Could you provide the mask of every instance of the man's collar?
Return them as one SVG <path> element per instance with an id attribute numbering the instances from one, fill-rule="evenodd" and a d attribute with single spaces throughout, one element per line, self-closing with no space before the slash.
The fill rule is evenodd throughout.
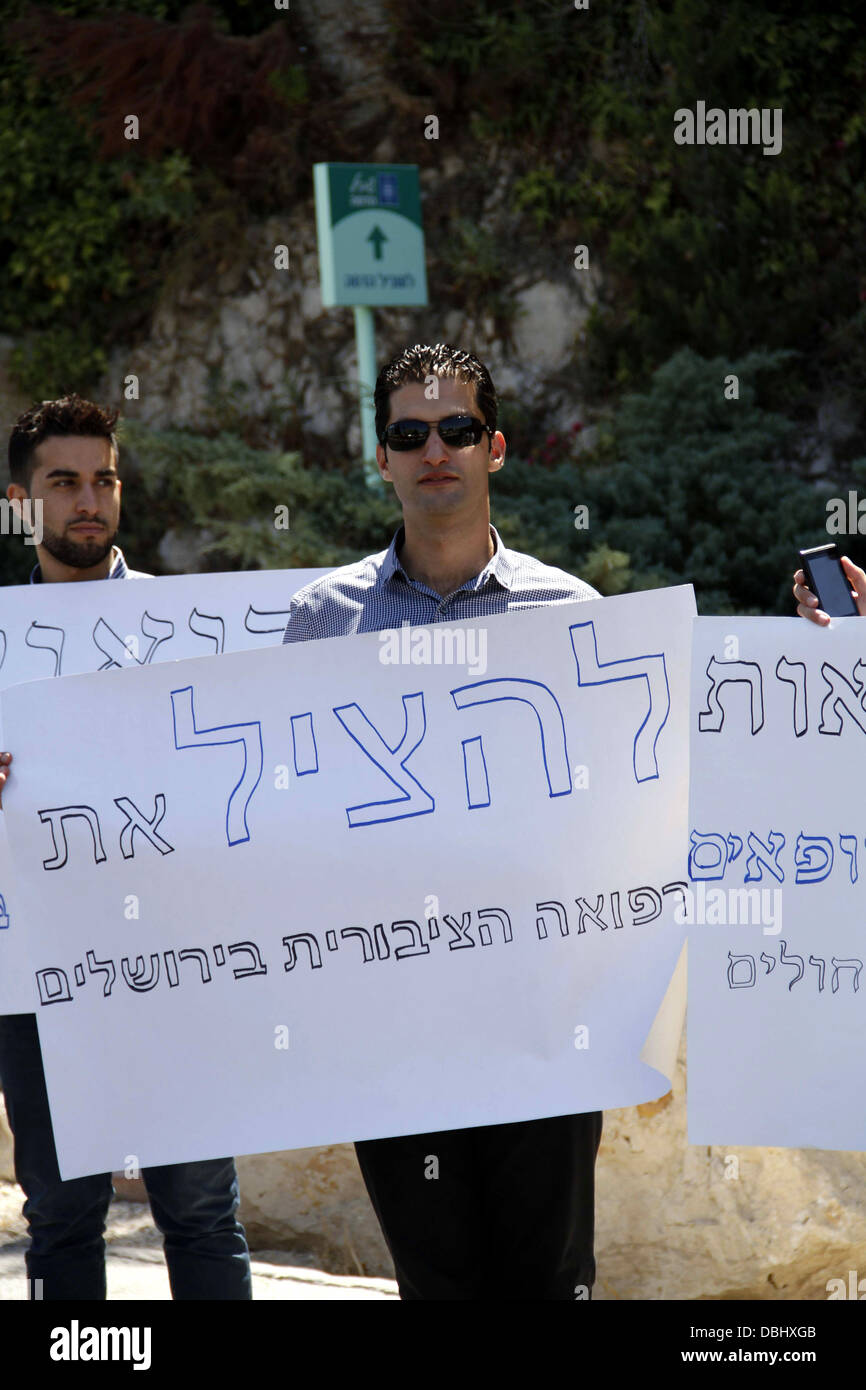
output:
<path id="1" fill-rule="evenodd" d="M 127 577 L 128 570 L 123 553 L 117 545 L 112 547 L 112 563 L 109 573 L 106 577 L 110 579 L 118 579 Z M 31 571 L 29 581 L 31 583 L 44 583 L 39 563 Z"/>
<path id="2" fill-rule="evenodd" d="M 478 575 L 467 581 L 461 588 L 469 586 L 478 590 L 493 577 L 503 588 L 510 589 L 514 581 L 514 564 L 496 529 L 491 524 L 490 533 L 495 547 L 493 555 Z M 382 587 L 399 572 L 407 582 L 409 578 L 398 558 L 398 552 L 405 540 L 405 529 L 402 525 L 395 534 L 387 552 L 377 582 L 377 587 Z"/>

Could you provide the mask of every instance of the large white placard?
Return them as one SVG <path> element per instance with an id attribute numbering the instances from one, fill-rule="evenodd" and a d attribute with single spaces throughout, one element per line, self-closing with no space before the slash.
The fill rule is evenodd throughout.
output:
<path id="1" fill-rule="evenodd" d="M 282 642 L 290 599 L 298 589 L 328 571 L 315 569 L 255 571 L 95 582 L 39 584 L 0 588 L 0 691 L 21 682 L 228 651 L 246 650 Z M 0 814 L 0 1014 L 32 1011 L 37 1005 L 33 974 L 29 966 L 23 919 L 17 906 L 5 829 Z M 27 774 L 29 749 L 17 748 L 9 797 L 14 797 L 19 777 Z M 75 736 L 74 726 L 66 724 L 70 738 Z"/>
<path id="2" fill-rule="evenodd" d="M 706 618 L 695 621 L 691 715 L 690 877 L 693 894 L 689 947 L 688 1089 L 689 1136 L 692 1143 L 866 1149 L 866 1084 L 862 1060 L 866 1043 L 866 943 L 863 774 L 866 767 L 866 703 L 863 656 L 866 627 L 859 619 L 835 619 L 829 631 L 799 619 Z"/>
<path id="3" fill-rule="evenodd" d="M 677 1028 L 657 1019 L 685 934 L 672 920 L 685 874 L 688 663 L 693 594 L 685 588 L 506 614 L 459 625 L 466 643 L 436 644 L 437 627 L 414 630 L 406 644 L 373 634 L 112 673 L 12 688 L 2 697 L 3 722 L 10 740 L 34 750 L 6 817 L 22 895 L 40 914 L 37 1013 L 63 1177 L 122 1167 L 129 1159 L 154 1164 L 537 1117 L 644 1101 L 666 1090 Z M 650 1032 L 667 1038 L 666 1058 L 641 1059 Z M 61 708 L 77 733 L 71 740 L 57 717 Z"/>

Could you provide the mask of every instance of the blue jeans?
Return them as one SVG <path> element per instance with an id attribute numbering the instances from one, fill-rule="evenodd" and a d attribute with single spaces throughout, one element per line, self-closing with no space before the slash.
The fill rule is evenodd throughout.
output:
<path id="1" fill-rule="evenodd" d="M 62 1182 L 57 1162 L 35 1014 L 0 1017 L 0 1074 L 10 1126 L 15 1138 L 15 1177 L 27 1197 L 23 1209 L 32 1241 L 25 1258 L 32 1292 L 35 1280 L 42 1280 L 41 1297 L 47 1301 L 76 1300 L 94 1301 L 106 1299 L 104 1228 L 112 1192 L 111 1174 L 101 1174 Z M 252 1298 L 249 1256 L 244 1231 L 236 1215 L 239 1202 L 237 1175 L 232 1158 L 146 1168 L 141 1171 L 156 1224 L 162 1233 L 172 1297 L 179 1300 L 248 1300 Z"/>

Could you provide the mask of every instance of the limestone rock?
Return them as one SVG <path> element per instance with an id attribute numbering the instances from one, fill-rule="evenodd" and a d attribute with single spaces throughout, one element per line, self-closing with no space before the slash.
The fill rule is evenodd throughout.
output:
<path id="1" fill-rule="evenodd" d="M 516 298 L 519 309 L 515 324 L 514 335 L 517 359 L 526 363 L 535 371 L 560 371 L 573 355 L 575 335 L 586 319 L 588 311 L 580 304 L 576 295 L 564 284 L 542 280 L 517 294 Z"/>
<path id="2" fill-rule="evenodd" d="M 393 1265 L 366 1192 L 354 1152 L 350 1143 L 237 1158 L 242 1203 L 240 1213 L 251 1247 L 297 1249 L 311 1253 L 319 1267 L 338 1273 L 394 1278 Z"/>
<path id="3" fill-rule="evenodd" d="M 296 0 L 300 16 L 323 64 L 345 95 L 344 127 L 349 131 L 363 124 L 382 111 L 382 57 L 387 40 L 388 24 L 382 0 L 354 0 L 349 14 L 344 0 Z"/>
<path id="4" fill-rule="evenodd" d="M 305 383 L 304 400 L 304 409 L 308 428 L 318 434 L 325 436 L 332 432 L 334 420 L 341 418 L 342 404 L 340 394 L 334 385 L 330 383 L 320 384 L 313 379 Z"/>
<path id="5" fill-rule="evenodd" d="M 4 1105 L 2 1103 L 2 1095 L 0 1095 L 0 1182 L 15 1181 L 13 1158 L 13 1139 L 9 1129 Z"/>
<path id="6" fill-rule="evenodd" d="M 812 1150 L 699 1147 L 687 1144 L 685 1121 L 685 1066 L 681 1055 L 672 1092 L 649 1104 L 607 1112 L 597 1171 L 596 1249 L 598 1276 L 594 1296 L 601 1300 L 706 1299 L 825 1299 L 829 1278 L 845 1278 L 851 1268 L 866 1276 L 866 1155 Z M 244 1219 L 252 1247 L 289 1248 L 309 1253 L 320 1266 L 337 1272 L 392 1277 L 392 1265 L 363 1185 L 351 1145 L 339 1145 L 238 1159 Z"/>
<path id="7" fill-rule="evenodd" d="M 829 1278 L 846 1278 L 849 1268 L 866 1274 L 866 1154 L 820 1150 L 689 1146 L 686 1135 L 684 1058 L 681 1054 L 671 1096 L 653 1104 L 607 1112 L 598 1163 L 596 1242 L 598 1281 L 594 1297 L 613 1299 L 824 1299 Z"/>
<path id="8" fill-rule="evenodd" d="M 597 1170 L 596 1256 L 598 1269 L 594 1297 L 604 1301 L 665 1299 L 824 1300 L 829 1279 L 848 1281 L 848 1270 L 866 1277 L 866 1154 L 830 1151 L 688 1146 L 685 1125 L 685 1067 L 681 1056 L 671 1093 L 645 1105 L 607 1112 Z M 294 1260 L 339 1273 L 393 1278 L 393 1265 L 363 1184 L 352 1145 L 345 1144 L 237 1158 L 242 1201 L 240 1212 L 252 1249 L 286 1249 Z M 0 1181 L 13 1181 L 12 1144 L 4 1110 L 0 1105 Z M 121 1195 L 141 1201 L 144 1192 L 139 1183 L 115 1183 Z"/>
<path id="9" fill-rule="evenodd" d="M 196 531 L 190 529 L 182 530 L 170 529 L 163 536 L 159 544 L 158 553 L 166 572 L 180 574 L 198 572 L 201 563 L 204 549 L 213 539 L 213 533 L 205 529 Z"/>

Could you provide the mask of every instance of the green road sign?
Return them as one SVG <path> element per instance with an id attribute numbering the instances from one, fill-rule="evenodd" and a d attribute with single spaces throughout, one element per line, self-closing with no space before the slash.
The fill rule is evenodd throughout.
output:
<path id="1" fill-rule="evenodd" d="M 423 229 L 421 217 L 418 168 L 414 165 L 356 164 L 332 163 L 313 166 L 322 297 L 324 306 L 347 305 L 385 306 L 424 305 L 428 303 Z"/>

